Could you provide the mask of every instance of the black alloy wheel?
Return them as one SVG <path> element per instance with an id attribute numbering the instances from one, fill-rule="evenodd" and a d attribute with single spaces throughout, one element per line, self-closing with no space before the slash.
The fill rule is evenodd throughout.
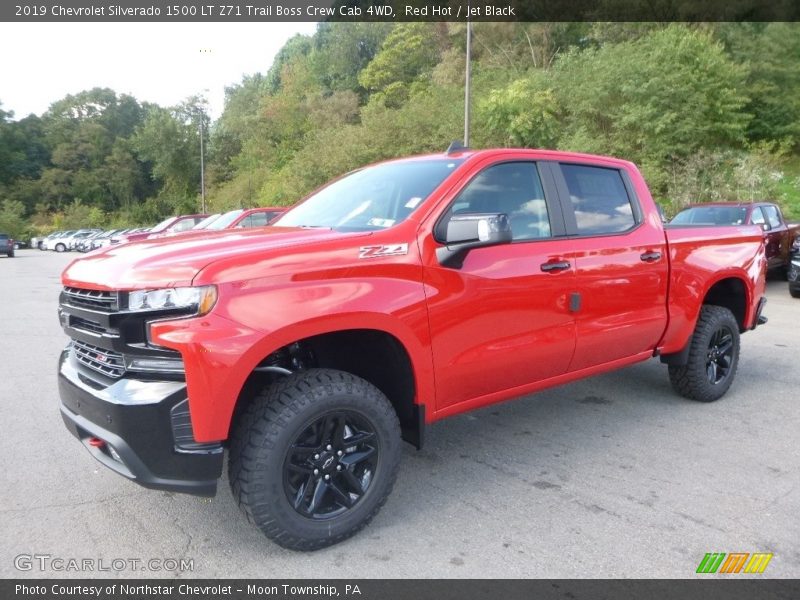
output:
<path id="1" fill-rule="evenodd" d="M 706 370 L 709 383 L 713 385 L 717 385 L 724 381 L 730 374 L 733 360 L 733 334 L 727 326 L 723 325 L 713 334 L 709 344 L 707 355 Z"/>
<path id="2" fill-rule="evenodd" d="M 712 402 L 722 397 L 732 385 L 737 370 L 740 347 L 739 323 L 728 308 L 715 305 L 704 305 L 701 309 L 690 344 L 685 364 L 669 366 L 669 376 L 673 388 L 686 398 L 703 402 Z"/>
<path id="3" fill-rule="evenodd" d="M 284 462 L 284 489 L 289 501 L 297 512 L 305 517 L 313 519 L 329 519 L 340 515 L 355 506 L 368 491 L 380 459 L 379 442 L 371 425 L 364 416 L 352 411 L 336 411 L 320 417 L 306 427 L 291 445 Z"/>
<path id="4" fill-rule="evenodd" d="M 295 550 L 314 550 L 335 544 L 353 535 L 369 523 L 386 501 L 397 475 L 401 453 L 401 437 L 398 417 L 387 397 L 371 383 L 350 373 L 331 369 L 313 368 L 284 377 L 266 385 L 249 403 L 236 420 L 231 441 L 229 459 L 229 479 L 235 499 L 250 521 L 281 546 Z"/>

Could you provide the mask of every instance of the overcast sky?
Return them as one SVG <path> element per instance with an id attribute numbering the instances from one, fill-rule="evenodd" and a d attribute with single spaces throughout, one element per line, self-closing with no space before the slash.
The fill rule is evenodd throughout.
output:
<path id="1" fill-rule="evenodd" d="M 163 106 L 174 105 L 191 95 L 203 93 L 209 100 L 212 118 L 219 118 L 224 105 L 224 88 L 241 81 L 243 75 L 267 71 L 275 55 L 288 38 L 297 33 L 311 34 L 315 31 L 316 23 L 5 23 L 0 23 L 0 109 L 15 112 L 15 120 L 33 113 L 40 115 L 55 101 L 67 95 L 96 87 L 108 87 L 119 93 L 127 93 L 142 101 L 153 102 Z"/>

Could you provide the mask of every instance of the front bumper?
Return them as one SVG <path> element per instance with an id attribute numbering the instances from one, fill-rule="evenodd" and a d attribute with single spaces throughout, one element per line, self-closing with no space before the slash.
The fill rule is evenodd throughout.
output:
<path id="1" fill-rule="evenodd" d="M 222 470 L 223 449 L 220 443 L 196 443 L 192 438 L 185 383 L 178 381 L 159 381 L 124 377 L 111 383 L 101 382 L 77 362 L 69 347 L 62 352 L 59 362 L 59 389 L 61 400 L 61 414 L 67 427 L 97 460 L 116 472 L 146 487 L 205 496 L 213 496 Z"/>

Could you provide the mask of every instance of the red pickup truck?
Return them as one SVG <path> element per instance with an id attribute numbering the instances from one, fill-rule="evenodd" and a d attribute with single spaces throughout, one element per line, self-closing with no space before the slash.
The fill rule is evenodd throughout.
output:
<path id="1" fill-rule="evenodd" d="M 205 495 L 214 494 L 227 448 L 232 491 L 247 517 L 276 542 L 288 548 L 310 550 L 336 543 L 361 529 L 381 508 L 396 478 L 402 439 L 421 448 L 426 424 L 449 416 L 656 357 L 667 364 L 671 383 L 681 395 L 703 402 L 719 399 L 733 383 L 738 363 L 740 334 L 764 322 L 765 256 L 761 229 L 754 226 L 665 228 L 643 178 L 632 163 L 611 158 L 550 151 L 504 149 L 454 152 L 392 161 L 357 170 L 323 187 L 267 228 L 138 242 L 109 248 L 72 262 L 64 272 L 59 314 L 70 342 L 59 359 L 60 409 L 67 427 L 101 463 L 144 486 Z"/>

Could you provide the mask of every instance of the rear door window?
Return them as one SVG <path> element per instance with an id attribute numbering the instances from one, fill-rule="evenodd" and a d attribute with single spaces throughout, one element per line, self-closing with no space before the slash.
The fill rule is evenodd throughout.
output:
<path id="1" fill-rule="evenodd" d="M 597 235 L 624 232 L 634 227 L 637 223 L 633 206 L 621 174 L 617 169 L 583 165 L 561 164 L 561 169 L 569 193 L 570 203 L 574 211 L 578 233 L 582 235 Z"/>

